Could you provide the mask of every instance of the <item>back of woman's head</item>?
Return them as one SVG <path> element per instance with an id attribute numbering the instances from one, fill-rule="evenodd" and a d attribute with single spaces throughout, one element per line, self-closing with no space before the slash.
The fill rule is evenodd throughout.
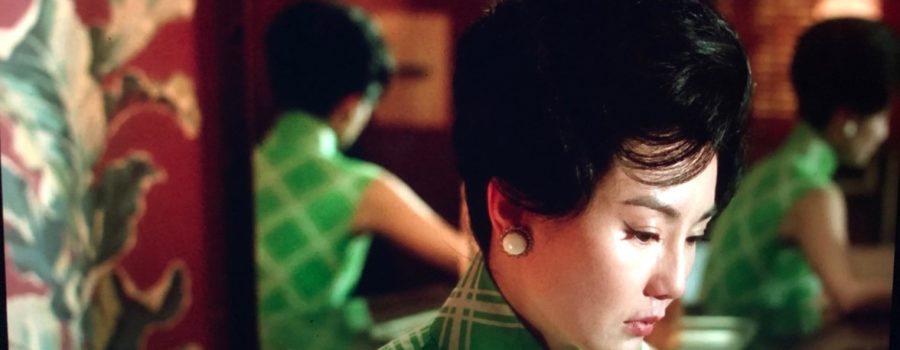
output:
<path id="1" fill-rule="evenodd" d="M 326 119 L 341 100 L 351 94 L 358 93 L 371 100 L 376 99 L 378 94 L 389 81 L 394 69 L 394 62 L 375 24 L 361 9 L 323 1 L 308 1 L 288 6 L 274 18 L 267 31 L 265 42 L 265 53 L 268 76 L 275 106 L 279 111 L 292 110 L 302 110 Z M 270 121 L 260 129 L 267 130 L 274 121 Z"/>
<path id="2" fill-rule="evenodd" d="M 824 21 L 814 25 L 801 36 L 797 43 L 791 69 L 791 78 L 798 100 L 799 116 L 815 127 L 824 130 L 838 108 L 845 108 L 861 117 L 875 114 L 887 106 L 900 81 L 900 46 L 890 29 L 882 23 L 858 18 L 840 18 Z"/>
<path id="3" fill-rule="evenodd" d="M 579 213 L 587 204 L 597 183 L 616 164 L 623 165 L 634 179 L 646 184 L 665 186 L 685 182 L 699 173 L 714 155 L 718 155 L 717 205 L 727 203 L 741 162 L 744 116 L 751 82 L 745 54 L 734 33 L 715 11 L 694 0 L 615 1 L 611 0 L 508 0 L 500 3 L 463 35 L 458 45 L 454 86 L 455 119 L 454 144 L 462 177 L 465 182 L 472 228 L 483 250 L 487 248 L 490 230 L 485 197 L 487 183 L 495 179 L 506 197 L 529 211 L 558 218 Z"/>

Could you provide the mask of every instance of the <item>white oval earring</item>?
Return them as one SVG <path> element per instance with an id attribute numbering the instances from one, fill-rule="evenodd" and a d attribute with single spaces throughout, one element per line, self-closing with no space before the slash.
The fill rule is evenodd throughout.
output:
<path id="1" fill-rule="evenodd" d="M 846 138 L 850 138 L 855 136 L 858 130 L 858 126 L 856 122 L 851 120 L 845 123 L 843 127 L 843 131 L 844 135 Z"/>
<path id="2" fill-rule="evenodd" d="M 504 231 L 501 237 L 501 243 L 503 251 L 508 255 L 516 257 L 526 256 L 531 250 L 533 242 L 531 234 L 527 229 L 520 227 L 513 227 Z"/>

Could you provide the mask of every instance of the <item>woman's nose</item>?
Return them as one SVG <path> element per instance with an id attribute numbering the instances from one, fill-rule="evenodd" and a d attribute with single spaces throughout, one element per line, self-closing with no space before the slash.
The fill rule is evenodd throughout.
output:
<path id="1" fill-rule="evenodd" d="M 644 295 L 658 299 L 676 299 L 681 297 L 684 292 L 688 272 L 688 253 L 684 247 L 674 247 L 670 249 L 664 249 L 650 278 L 645 286 Z"/>

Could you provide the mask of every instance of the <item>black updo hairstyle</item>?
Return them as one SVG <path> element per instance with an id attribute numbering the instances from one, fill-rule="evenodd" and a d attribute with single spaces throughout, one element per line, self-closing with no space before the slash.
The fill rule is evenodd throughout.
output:
<path id="1" fill-rule="evenodd" d="M 797 97 L 800 117 L 817 129 L 824 130 L 837 109 L 843 107 L 862 118 L 873 115 L 887 106 L 900 81 L 900 56 L 900 46 L 891 30 L 883 23 L 857 18 L 837 18 L 815 24 L 800 37 L 796 46 L 791 68 L 791 78 Z"/>
<path id="2" fill-rule="evenodd" d="M 375 102 L 389 82 L 395 67 L 394 61 L 377 27 L 368 15 L 358 8 L 328 1 L 307 1 L 288 6 L 275 17 L 267 30 L 265 41 L 267 72 L 275 107 L 278 111 L 301 110 L 323 119 L 328 118 L 341 100 L 351 94 L 358 93 L 371 102 Z M 260 133 L 255 137 L 260 142 L 275 122 L 275 117 L 260 116 Z"/>
<path id="3" fill-rule="evenodd" d="M 599 180 L 608 173 L 615 162 L 625 166 L 630 177 L 645 184 L 664 186 L 682 183 L 699 174 L 713 157 L 718 154 L 717 207 L 728 204 L 742 163 L 746 111 L 751 89 L 751 79 L 746 55 L 736 35 L 714 10 L 694 0 L 503 0 L 464 33 L 458 44 L 453 88 L 456 117 L 453 128 L 454 147 L 465 188 L 472 229 L 483 252 L 488 252 L 491 229 L 486 203 L 486 188 L 491 179 L 497 180 L 502 193 L 515 204 L 527 210 L 554 218 L 576 215 L 586 207 Z"/>

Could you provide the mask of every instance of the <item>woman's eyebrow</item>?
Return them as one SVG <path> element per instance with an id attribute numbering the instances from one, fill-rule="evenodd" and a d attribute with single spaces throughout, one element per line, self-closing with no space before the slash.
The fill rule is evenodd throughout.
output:
<path id="1" fill-rule="evenodd" d="M 681 213 L 673 207 L 660 201 L 655 196 L 646 196 L 636 197 L 624 201 L 623 204 L 648 208 L 664 214 L 668 219 L 676 220 L 681 218 Z M 712 217 L 717 213 L 717 208 L 713 207 L 705 212 L 698 221 L 699 222 L 703 221 Z"/>
<path id="2" fill-rule="evenodd" d="M 640 196 L 642 197 L 637 197 L 626 200 L 623 203 L 627 205 L 645 207 L 660 212 L 670 219 L 678 219 L 681 217 L 681 213 L 670 205 L 663 203 L 653 196 Z"/>

